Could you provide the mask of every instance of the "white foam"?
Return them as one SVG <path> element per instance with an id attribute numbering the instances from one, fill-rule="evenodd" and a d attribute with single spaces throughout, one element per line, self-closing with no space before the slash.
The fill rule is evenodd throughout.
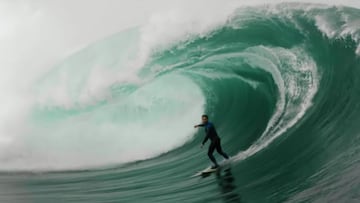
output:
<path id="1" fill-rule="evenodd" d="M 340 7 L 341 8 L 337 8 L 338 12 L 322 14 L 317 14 L 314 18 L 317 26 L 319 30 L 323 32 L 328 38 L 335 39 L 339 39 L 344 38 L 350 36 L 358 45 L 356 46 L 360 47 L 360 21 L 356 16 L 354 17 L 351 16 L 345 12 L 346 10 L 345 9 Z M 356 49 L 356 54 L 359 55 L 359 48 L 358 48 Z"/>
<path id="2" fill-rule="evenodd" d="M 56 121 L 42 122 L 38 125 L 34 124 L 26 135 L 7 143 L 9 147 L 1 153 L 0 160 L 1 164 L 0 170 L 50 170 L 77 169 L 102 166 L 112 164 L 119 164 L 127 162 L 146 159 L 168 151 L 181 145 L 191 138 L 194 133 L 193 125 L 202 113 L 205 101 L 200 89 L 188 79 L 179 75 L 168 75 L 145 84 L 123 100 L 115 101 L 103 107 L 87 113 L 86 112 Z"/>
<path id="3" fill-rule="evenodd" d="M 302 87 L 303 84 L 292 84 L 296 87 L 291 87 L 288 82 L 297 79 L 295 78 L 288 78 L 284 75 L 282 75 L 280 81 L 288 80 L 287 84 L 278 86 L 280 97 L 277 103 L 275 112 L 271 118 L 265 130 L 257 141 L 246 150 L 240 152 L 231 159 L 237 162 L 255 154 L 264 149 L 279 137 L 284 134 L 287 130 L 295 125 L 305 114 L 312 104 L 312 100 L 318 89 L 319 77 L 315 63 L 304 53 L 298 50 L 289 50 L 291 51 L 271 49 L 270 48 L 269 53 L 276 53 L 275 57 L 281 57 L 283 62 L 286 57 L 290 62 L 292 69 L 303 73 L 310 72 L 309 78 L 306 78 L 308 87 Z M 290 100 L 298 100 L 298 98 L 302 100 L 299 107 Z M 305 95 L 299 95 L 298 88 L 302 88 L 301 92 L 306 90 Z M 281 67 L 274 67 L 274 70 L 271 70 L 272 75 L 274 71 L 279 69 Z M 279 80 L 278 76 L 274 75 L 273 76 L 275 80 Z M 295 56 L 301 56 L 300 59 Z M 292 76 L 296 77 L 296 73 Z"/>
<path id="4" fill-rule="evenodd" d="M 331 25 L 330 21 L 327 20 L 324 16 L 318 15 L 316 17 L 315 15 L 316 24 L 319 29 L 324 33 L 325 33 L 327 37 L 332 38 L 335 36 L 336 36 L 337 32 L 333 26 Z"/>

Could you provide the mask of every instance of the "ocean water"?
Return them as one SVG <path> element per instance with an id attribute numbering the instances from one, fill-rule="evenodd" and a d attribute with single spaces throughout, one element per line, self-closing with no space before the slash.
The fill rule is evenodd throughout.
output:
<path id="1" fill-rule="evenodd" d="M 171 26 L 159 27 L 153 25 L 133 27 L 95 42 L 61 60 L 46 73 L 38 76 L 31 85 L 31 103 L 22 117 L 21 126 L 8 126 L 15 135 L 0 135 L 0 202 L 8 203 L 39 202 L 262 202 L 360 202 L 360 57 L 360 10 L 353 7 L 297 3 L 282 3 L 272 5 L 240 6 L 223 19 L 206 27 L 200 24 L 183 25 L 187 33 L 178 35 Z M 223 148 L 231 157 L 230 165 L 218 172 L 205 177 L 192 177 L 199 171 L 210 165 L 207 155 L 207 148 L 199 148 L 204 136 L 203 129 L 193 129 L 205 112 L 214 123 L 221 138 Z M 155 39 L 150 37 L 159 30 L 167 34 Z M 223 159 L 215 153 L 218 161 Z"/>

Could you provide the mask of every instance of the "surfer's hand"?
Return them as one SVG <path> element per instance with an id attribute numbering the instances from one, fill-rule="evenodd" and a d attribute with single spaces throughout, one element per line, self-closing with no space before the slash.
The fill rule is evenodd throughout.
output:
<path id="1" fill-rule="evenodd" d="M 198 126 L 199 125 L 195 125 L 194 128 L 197 128 Z"/>

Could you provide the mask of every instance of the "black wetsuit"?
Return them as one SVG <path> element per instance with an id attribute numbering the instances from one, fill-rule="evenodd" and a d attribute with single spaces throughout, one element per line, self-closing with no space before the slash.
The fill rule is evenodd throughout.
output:
<path id="1" fill-rule="evenodd" d="M 202 143 L 203 144 L 205 144 L 209 138 L 211 141 L 211 143 L 208 150 L 208 155 L 210 159 L 215 165 L 217 167 L 218 165 L 213 155 L 214 150 L 216 149 L 218 153 L 222 155 L 223 157 L 227 159 L 229 158 L 227 154 L 222 151 L 220 139 L 213 124 L 210 122 L 205 123 L 207 124 L 201 124 L 197 126 L 205 127 L 205 131 L 206 135 Z"/>

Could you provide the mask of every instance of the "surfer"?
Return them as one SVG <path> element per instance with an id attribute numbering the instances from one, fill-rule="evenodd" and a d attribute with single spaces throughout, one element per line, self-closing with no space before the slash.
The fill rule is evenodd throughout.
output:
<path id="1" fill-rule="evenodd" d="M 214 156 L 213 155 L 214 150 L 216 149 L 218 153 L 222 155 L 224 158 L 229 159 L 228 155 L 222 151 L 220 139 L 213 124 L 214 123 L 209 122 L 208 120 L 208 116 L 206 115 L 202 115 L 202 124 L 199 124 L 194 126 L 195 128 L 200 127 L 205 127 L 205 131 L 206 135 L 201 145 L 201 149 L 207 141 L 209 138 L 211 141 L 211 143 L 208 149 L 208 155 L 210 159 L 214 164 L 215 165 L 211 167 L 214 169 L 219 167 L 219 166 Z"/>

